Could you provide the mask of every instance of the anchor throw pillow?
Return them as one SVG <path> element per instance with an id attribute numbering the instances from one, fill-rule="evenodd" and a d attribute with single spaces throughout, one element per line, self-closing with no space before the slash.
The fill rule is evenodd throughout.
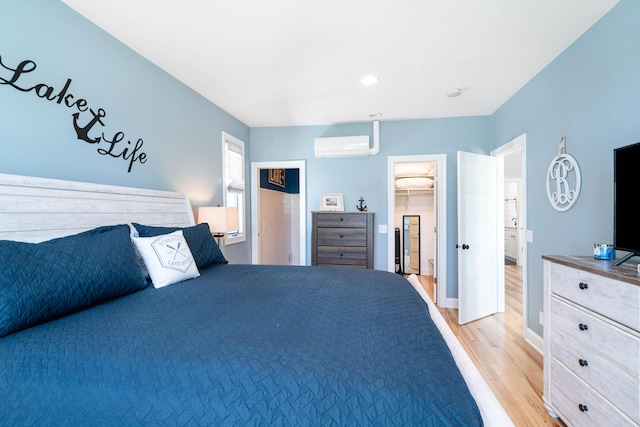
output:
<path id="1" fill-rule="evenodd" d="M 152 283 L 155 288 L 160 288 L 192 278 L 198 277 L 200 274 L 195 261 L 186 240 L 183 235 L 182 229 L 168 234 L 151 237 L 131 237 L 142 258 L 149 273 Z"/>

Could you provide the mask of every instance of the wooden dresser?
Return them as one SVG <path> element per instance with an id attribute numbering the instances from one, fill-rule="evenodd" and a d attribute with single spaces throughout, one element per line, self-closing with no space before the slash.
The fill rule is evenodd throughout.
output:
<path id="1" fill-rule="evenodd" d="M 613 261 L 599 260 L 589 257 L 555 256 L 543 256 L 544 268 L 544 402 L 551 415 L 560 417 L 568 426 L 640 426 L 640 276 L 637 272 L 637 263 L 629 261 L 617 267 L 612 265 Z"/>
<path id="2" fill-rule="evenodd" d="M 374 214 L 369 212 L 326 212 L 312 212 L 312 250 L 311 265 L 327 265 L 373 269 L 373 226 Z"/>

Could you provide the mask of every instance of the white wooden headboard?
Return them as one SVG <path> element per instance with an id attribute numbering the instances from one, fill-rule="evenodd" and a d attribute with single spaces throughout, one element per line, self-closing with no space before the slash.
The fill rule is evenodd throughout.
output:
<path id="1" fill-rule="evenodd" d="M 3 174 L 0 174 L 0 240 L 13 240 L 27 242 L 39 242 L 53 238 L 78 233 L 100 226 L 136 222 L 147 225 L 168 226 L 185 226 L 194 225 L 194 217 L 188 198 L 182 193 L 51 179 Z"/>

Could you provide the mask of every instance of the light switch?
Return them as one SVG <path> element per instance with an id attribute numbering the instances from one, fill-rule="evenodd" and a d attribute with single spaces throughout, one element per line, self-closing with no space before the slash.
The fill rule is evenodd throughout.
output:
<path id="1" fill-rule="evenodd" d="M 378 230 L 378 232 L 382 234 L 386 234 L 387 232 L 387 225 L 385 224 L 381 224 L 383 225 L 379 225 Z"/>

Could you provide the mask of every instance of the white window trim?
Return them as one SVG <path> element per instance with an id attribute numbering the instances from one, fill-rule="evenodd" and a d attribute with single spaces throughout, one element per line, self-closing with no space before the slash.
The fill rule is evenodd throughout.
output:
<path id="1" fill-rule="evenodd" d="M 240 228 L 243 232 L 237 235 L 228 234 L 225 236 L 224 243 L 226 245 L 234 244 L 246 241 L 247 230 L 246 227 L 246 211 L 247 207 L 246 198 L 246 185 L 244 185 L 246 181 L 246 153 L 244 147 L 244 142 L 223 131 L 222 133 L 222 163 L 223 185 L 223 196 L 224 206 L 228 206 L 227 199 L 228 187 L 231 184 L 226 176 L 227 172 L 227 160 L 226 162 L 227 143 L 230 143 L 242 148 L 243 159 L 242 166 L 243 181 L 241 186 L 233 185 L 241 194 L 243 209 L 243 213 L 239 217 Z"/>

